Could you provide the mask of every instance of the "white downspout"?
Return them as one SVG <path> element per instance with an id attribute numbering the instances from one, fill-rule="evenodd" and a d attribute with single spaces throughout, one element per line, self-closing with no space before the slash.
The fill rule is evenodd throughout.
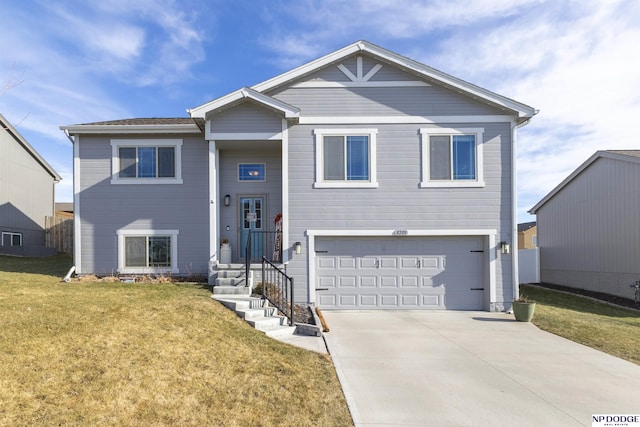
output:
<path id="1" fill-rule="evenodd" d="M 512 201 L 512 218 L 511 241 L 510 245 L 512 254 L 511 258 L 512 264 L 512 277 L 513 299 L 517 299 L 519 296 L 519 276 L 518 253 L 518 234 L 517 227 L 518 223 L 517 216 L 517 171 L 516 167 L 517 159 L 517 129 L 528 124 L 530 120 L 530 118 L 521 123 L 512 122 L 511 130 L 512 146 L 511 171 L 512 175 L 511 183 L 512 183 L 511 193 Z"/>

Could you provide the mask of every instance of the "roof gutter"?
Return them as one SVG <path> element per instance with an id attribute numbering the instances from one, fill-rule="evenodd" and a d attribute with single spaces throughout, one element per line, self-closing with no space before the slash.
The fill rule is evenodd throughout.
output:
<path id="1" fill-rule="evenodd" d="M 65 135 L 73 145 L 75 143 L 75 139 L 72 137 L 67 128 L 63 128 L 62 130 L 64 131 Z"/>

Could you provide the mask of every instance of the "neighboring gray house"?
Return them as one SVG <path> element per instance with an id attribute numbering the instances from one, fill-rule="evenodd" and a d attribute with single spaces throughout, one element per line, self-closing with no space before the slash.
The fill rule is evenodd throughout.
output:
<path id="1" fill-rule="evenodd" d="M 0 115 L 0 253 L 5 254 L 31 256 L 51 255 L 56 250 L 45 248 L 45 217 L 54 215 L 54 185 L 62 179 L 56 172 L 19 133 L 4 116 Z"/>
<path id="2" fill-rule="evenodd" d="M 528 212 L 537 215 L 538 235 L 538 245 L 540 249 L 540 278 L 542 282 L 607 293 L 628 298 L 634 298 L 632 286 L 640 277 L 640 150 L 609 150 L 597 152 L 573 172 Z"/>
<path id="3" fill-rule="evenodd" d="M 229 254 L 234 262 L 242 262 L 248 230 L 274 230 L 274 217 L 282 215 L 282 262 L 295 281 L 296 301 L 314 303 L 324 308 L 387 308 L 504 310 L 518 291 L 516 251 L 499 250 L 517 247 L 515 180 L 515 149 L 517 129 L 537 113 L 533 108 L 476 86 L 365 41 L 357 42 L 257 85 L 241 89 L 189 110 L 189 119 L 132 119 L 61 127 L 74 139 L 75 199 L 75 263 L 79 273 L 118 273 L 169 272 L 173 274 L 203 273 Z"/>

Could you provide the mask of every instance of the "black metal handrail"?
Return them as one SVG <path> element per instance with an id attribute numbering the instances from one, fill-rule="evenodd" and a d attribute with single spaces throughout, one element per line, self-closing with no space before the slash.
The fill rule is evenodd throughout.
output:
<path id="1" fill-rule="evenodd" d="M 289 321 L 289 325 L 292 326 L 294 322 L 294 279 L 288 275 L 277 266 L 265 257 L 262 257 L 262 296 L 266 299 L 284 315 Z"/>

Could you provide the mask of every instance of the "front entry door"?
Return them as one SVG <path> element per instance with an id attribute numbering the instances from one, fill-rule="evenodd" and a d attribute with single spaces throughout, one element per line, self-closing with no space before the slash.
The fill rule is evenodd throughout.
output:
<path id="1" fill-rule="evenodd" d="M 247 240 L 251 231 L 263 231 L 264 205 L 264 197 L 240 197 L 240 222 L 241 226 L 240 239 L 240 247 L 241 251 L 239 255 L 240 259 L 245 259 L 246 255 Z M 251 261 L 261 261 L 264 251 L 264 239 L 262 233 L 253 233 L 251 245 Z"/>

